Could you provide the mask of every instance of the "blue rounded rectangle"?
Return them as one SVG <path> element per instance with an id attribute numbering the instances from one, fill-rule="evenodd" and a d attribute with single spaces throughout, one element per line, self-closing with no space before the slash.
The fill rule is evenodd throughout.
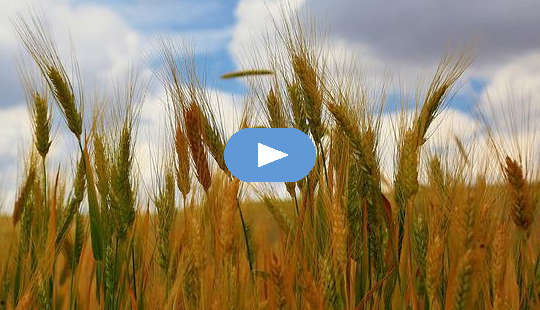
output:
<path id="1" fill-rule="evenodd" d="M 239 179 L 246 182 L 294 182 L 306 176 L 313 168 L 316 158 L 316 150 L 311 138 L 296 128 L 247 128 L 239 131 L 230 138 L 225 147 L 224 157 L 227 167 L 232 174 Z"/>

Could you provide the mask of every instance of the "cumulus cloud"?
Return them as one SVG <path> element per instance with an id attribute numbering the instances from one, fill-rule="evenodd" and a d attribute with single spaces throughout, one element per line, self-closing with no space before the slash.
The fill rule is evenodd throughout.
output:
<path id="1" fill-rule="evenodd" d="M 0 163 L 5 164 L 12 164 L 9 160 L 16 156 L 19 148 L 28 146 L 21 143 L 14 143 L 14 141 L 29 141 L 29 137 L 31 136 L 31 131 L 28 119 L 28 114 L 25 106 L 19 105 L 0 110 L 0 124 L 2 124 L 2 135 L 0 135 L 0 150 L 3 150 L 0 154 Z M 9 165 L 7 167 L 15 168 Z"/>
<path id="2" fill-rule="evenodd" d="M 250 66 L 256 64 L 266 64 L 265 60 L 268 56 L 267 51 L 267 46 L 278 47 L 275 29 L 275 25 L 279 25 L 284 12 L 295 12 L 301 8 L 305 0 L 292 0 L 288 1 L 278 0 L 240 0 L 235 10 L 236 23 L 233 28 L 232 37 L 229 46 L 229 51 L 233 59 L 239 67 Z"/>
<path id="3" fill-rule="evenodd" d="M 16 159 L 19 153 L 29 148 L 28 142 L 31 135 L 31 131 L 28 119 L 26 106 L 18 105 L 0 109 L 0 196 L 3 194 L 10 198 L 14 195 L 15 183 L 17 176 L 18 169 L 22 162 L 17 162 Z M 0 197 L 0 201 L 7 203 L 12 200 L 4 197 Z"/>
<path id="4" fill-rule="evenodd" d="M 498 68 L 494 72 L 486 87 L 480 96 L 482 108 L 487 109 L 496 109 L 496 105 L 502 102 L 507 104 L 519 106 L 519 109 L 523 109 L 532 108 L 528 113 L 532 113 L 533 118 L 540 119 L 540 83 L 540 50 L 520 57 L 516 57 Z"/>
<path id="5" fill-rule="evenodd" d="M 141 58 L 143 52 L 141 48 L 140 35 L 122 20 L 118 14 L 109 8 L 100 5 L 83 3 L 75 4 L 66 0 L 52 1 L 46 5 L 36 0 L 22 1 L 12 1 L 2 0 L 0 4 L 3 9 L 0 14 L 0 67 L 4 68 L 0 74 L 1 85 L 6 90 L 3 94 L 3 100 L 0 104 L 4 106 L 9 105 L 19 104 L 22 97 L 14 61 L 22 52 L 12 24 L 16 21 L 19 15 L 26 16 L 31 12 L 43 15 L 47 25 L 59 47 L 63 58 L 69 59 L 73 46 L 78 59 L 82 64 L 83 76 L 90 84 L 107 79 L 112 75 L 123 74 L 129 67 L 129 63 Z"/>
<path id="6" fill-rule="evenodd" d="M 537 171 L 537 164 L 540 157 L 540 107 L 540 50 L 520 57 L 516 57 L 510 61 L 500 66 L 493 74 L 482 93 L 480 94 L 478 107 L 481 114 L 486 120 L 487 125 L 491 128 L 494 141 L 501 150 L 501 156 L 507 155 L 520 160 L 532 170 Z"/>

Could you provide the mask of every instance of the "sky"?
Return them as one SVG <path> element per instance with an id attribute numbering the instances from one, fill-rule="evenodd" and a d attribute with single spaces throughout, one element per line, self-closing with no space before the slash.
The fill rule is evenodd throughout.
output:
<path id="1" fill-rule="evenodd" d="M 68 56 L 71 50 L 77 55 L 85 81 L 90 85 L 108 84 L 126 74 L 133 64 L 137 64 L 144 75 L 151 76 L 155 68 L 157 46 L 160 39 L 167 38 L 189 46 L 216 102 L 220 102 L 226 119 L 233 119 L 241 107 L 246 87 L 239 81 L 218 79 L 221 74 L 247 67 L 255 61 L 253 50 L 263 54 L 263 37 L 272 38 L 272 21 L 278 19 L 284 6 L 310 17 L 326 34 L 322 44 L 337 64 L 345 58 L 354 58 L 364 76 L 381 78 L 391 74 L 395 84 L 417 86 L 428 79 L 443 54 L 461 49 L 472 50 L 475 61 L 461 82 L 458 92 L 437 122 L 438 136 L 431 139 L 438 143 L 446 143 L 454 134 L 468 142 L 481 131 L 482 125 L 474 109 L 492 107 L 494 119 L 503 119 L 509 115 L 525 115 L 535 124 L 540 118 L 540 3 L 535 0 L 461 0 L 447 1 L 419 0 L 397 1 L 359 0 L 192 0 L 120 0 L 116 1 L 60 0 L 0 0 L 0 173 L 0 191 L 7 202 L 12 200 L 22 165 L 17 159 L 28 149 L 31 131 L 16 64 L 23 54 L 11 23 L 20 14 L 39 11 L 43 14 L 61 50 Z M 149 178 L 149 160 L 163 116 L 162 91 L 158 86 L 152 86 L 142 108 L 142 119 L 137 148 L 140 155 L 138 161 L 144 178 Z M 62 123 L 56 125 L 52 162 L 65 160 L 73 142 L 61 132 Z M 518 124 L 523 128 L 517 133 L 526 141 L 531 141 L 538 129 Z M 384 119 L 390 120 L 397 113 L 390 109 Z M 391 85 L 389 99 L 400 90 Z M 393 152 L 389 149 L 384 156 L 391 158 Z M 501 136 L 507 135 L 502 124 Z"/>

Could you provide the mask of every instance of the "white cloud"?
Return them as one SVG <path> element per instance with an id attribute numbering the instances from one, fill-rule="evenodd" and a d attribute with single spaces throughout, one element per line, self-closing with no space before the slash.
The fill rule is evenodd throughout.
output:
<path id="1" fill-rule="evenodd" d="M 532 113 L 532 117 L 538 120 L 540 116 L 540 50 L 520 57 L 514 57 L 511 61 L 500 66 L 493 74 L 481 97 L 481 109 L 500 109 L 500 105 L 512 105 L 518 110 L 532 109 L 526 113 Z"/>
<path id="2" fill-rule="evenodd" d="M 508 155 L 517 160 L 521 159 L 523 165 L 527 165 L 530 172 L 538 173 L 537 169 L 540 156 L 540 102 L 540 52 L 533 52 L 524 56 L 516 57 L 496 70 L 480 97 L 479 111 L 487 118 L 487 122 L 493 131 L 493 139 L 502 152 L 501 156 Z"/>
<path id="3" fill-rule="evenodd" d="M 77 57 L 84 68 L 89 68 L 91 74 L 104 79 L 125 74 L 129 68 L 130 63 L 137 62 L 143 57 L 143 44 L 140 35 L 134 30 L 116 13 L 110 9 L 99 5 L 86 4 L 74 6 L 59 6 L 49 14 L 48 20 L 60 20 L 53 26 L 57 33 L 56 37 L 63 41 L 71 36 Z"/>
<path id="4" fill-rule="evenodd" d="M 22 105 L 17 105 L 12 107 L 0 110 L 0 123 L 2 127 L 0 138 L 0 150 L 3 150 L 2 155 L 7 156 L 17 156 L 17 142 L 24 143 L 29 140 L 31 134 L 31 130 L 26 106 Z"/>
<path id="5" fill-rule="evenodd" d="M 283 16 L 282 12 L 289 13 L 293 13 L 303 6 L 304 0 L 240 0 L 235 11 L 235 15 L 237 19 L 236 24 L 233 29 L 233 34 L 229 46 L 229 51 L 238 67 L 243 67 L 252 66 L 256 64 L 266 64 L 267 54 L 267 46 L 278 47 L 280 46 L 272 43 L 278 40 L 274 31 L 276 25 L 281 26 L 280 20 Z"/>
<path id="6" fill-rule="evenodd" d="M 29 150 L 29 143 L 31 135 L 31 130 L 28 119 L 28 114 L 25 106 L 18 105 L 4 109 L 0 109 L 0 174 L 0 194 L 6 194 L 7 198 L 1 198 L 9 207 L 16 187 L 18 168 L 23 162 L 18 160 L 20 154 L 25 154 L 25 150 Z"/>

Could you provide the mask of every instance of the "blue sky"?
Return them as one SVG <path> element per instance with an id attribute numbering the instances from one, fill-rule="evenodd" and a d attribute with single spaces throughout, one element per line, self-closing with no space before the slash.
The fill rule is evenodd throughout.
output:
<path id="1" fill-rule="evenodd" d="M 109 7 L 117 13 L 134 29 L 147 36 L 156 38 L 162 35 L 183 35 L 182 40 L 194 45 L 194 48 L 201 48 L 201 52 L 195 55 L 197 66 L 205 75 L 209 86 L 235 93 L 241 93 L 246 90 L 238 80 L 224 81 L 218 78 L 224 73 L 235 70 L 236 66 L 228 51 L 228 44 L 232 35 L 232 29 L 236 23 L 235 11 L 238 1 L 220 0 L 198 1 L 191 0 L 185 1 L 162 1 L 148 2 L 128 0 L 110 1 L 93 1 L 77 0 L 73 4 L 97 4 Z M 215 40 L 220 42 L 211 42 Z"/>
<path id="2" fill-rule="evenodd" d="M 472 110 L 476 108 L 490 109 L 495 103 L 503 116 L 525 110 L 526 105 L 532 105 L 532 119 L 540 120 L 540 2 L 535 0 L 508 1 L 504 0 L 452 1 L 415 0 L 392 2 L 373 0 L 198 0 L 120 0 L 116 1 L 64 0 L 0 0 L 0 89 L 0 194 L 5 191 L 9 200 L 14 190 L 20 165 L 16 159 L 28 149 L 30 133 L 25 106 L 14 62 L 22 52 L 10 22 L 19 13 L 28 13 L 29 8 L 44 12 L 60 47 L 64 52 L 73 43 L 86 80 L 91 85 L 108 85 L 112 79 L 125 74 L 131 64 L 139 64 L 143 71 L 150 74 L 158 66 L 155 47 L 160 38 L 168 38 L 191 46 L 199 69 L 204 75 L 211 92 L 224 108 L 227 123 L 241 108 L 246 87 L 240 80 L 219 80 L 220 74 L 244 68 L 266 54 L 260 41 L 266 36 L 272 41 L 272 19 L 279 21 L 281 7 L 286 6 L 310 16 L 327 34 L 320 46 L 331 54 L 331 64 L 337 64 L 353 56 L 363 75 L 374 81 L 391 74 L 393 82 L 389 88 L 388 119 L 397 111 L 400 85 L 413 89 L 426 84 L 440 57 L 449 51 L 467 48 L 474 52 L 475 60 L 450 104 L 441 117 L 437 127 L 443 134 L 437 139 L 446 143 L 454 134 L 469 142 L 482 126 Z M 141 153 L 152 147 L 162 114 L 160 85 L 154 85 L 144 106 L 146 114 L 139 143 Z M 63 161 L 70 148 L 69 139 L 63 137 L 60 123 L 54 147 L 56 160 Z M 508 101 L 510 89 L 526 95 L 527 100 L 516 102 Z M 139 159 L 141 167 L 148 166 L 148 153 Z M 381 85 L 373 81 L 369 86 L 377 89 Z M 250 51 L 257 51 L 260 55 L 254 57 Z M 535 133 L 526 131 L 524 137 Z"/>
<path id="3" fill-rule="evenodd" d="M 133 6 L 133 1 L 120 1 L 110 6 L 116 11 L 135 29 L 149 36 L 159 33 L 186 33 L 186 40 L 196 45 L 202 45 L 202 53 L 196 54 L 196 62 L 198 67 L 206 76 L 209 86 L 231 92 L 240 93 L 244 91 L 242 84 L 236 80 L 224 81 L 218 78 L 224 73 L 235 70 L 236 66 L 228 51 L 227 45 L 232 35 L 232 29 L 235 24 L 235 10 L 238 1 L 195 1 L 167 1 L 151 4 L 140 3 Z M 208 41 L 212 41 L 214 33 L 221 33 L 223 41 L 215 48 L 206 48 Z M 145 11 L 147 15 L 141 17 L 141 11 Z M 104 4 L 110 1 L 99 1 Z"/>

